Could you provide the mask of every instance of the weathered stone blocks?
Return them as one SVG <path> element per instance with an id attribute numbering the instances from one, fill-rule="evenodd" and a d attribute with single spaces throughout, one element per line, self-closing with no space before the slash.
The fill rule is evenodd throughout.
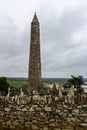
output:
<path id="1" fill-rule="evenodd" d="M 0 108 L 0 125 L 2 129 L 1 130 L 7 129 L 11 130 L 15 129 L 22 130 L 26 129 L 27 130 L 62 130 L 86 130 L 87 128 L 87 114 L 86 105 L 81 107 L 75 104 L 69 105 L 71 104 L 59 104 L 54 101 L 54 103 L 48 104 L 49 103 L 42 104 L 42 102 L 40 102 L 38 103 L 36 99 L 34 102 L 29 104 L 24 105 L 20 104 L 22 105 L 9 104 L 4 107 L 5 105 Z M 49 97 L 47 98 L 53 98 L 51 97 L 47 96 Z"/>
<path id="2" fill-rule="evenodd" d="M 39 28 L 39 24 L 36 14 L 35 14 L 31 24 L 31 33 L 30 48 L 30 52 L 29 67 L 29 72 L 28 83 L 29 89 L 39 91 L 40 88 L 38 87 L 41 87 L 41 66 L 40 51 L 40 37 Z"/>

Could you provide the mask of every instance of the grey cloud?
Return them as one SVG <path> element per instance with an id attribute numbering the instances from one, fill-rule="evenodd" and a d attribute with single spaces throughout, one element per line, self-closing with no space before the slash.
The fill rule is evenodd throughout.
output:
<path id="1" fill-rule="evenodd" d="M 43 77 L 67 77 L 71 75 L 72 74 L 82 74 L 83 76 L 87 76 L 86 72 L 85 71 L 87 68 L 87 60 L 86 62 L 87 56 L 87 48 L 86 43 L 87 39 L 83 40 L 82 38 L 77 45 L 72 38 L 73 33 L 76 32 L 80 31 L 84 26 L 84 29 L 87 21 L 85 18 L 85 14 L 86 10 L 84 9 L 67 9 L 59 16 L 58 17 L 57 12 L 53 11 L 52 14 L 50 13 L 45 13 L 50 10 L 47 10 L 43 11 L 40 7 L 39 13 L 39 17 L 41 32 L 41 53 L 42 69 L 42 73 Z M 30 23 L 28 22 L 27 21 L 24 30 L 21 30 L 11 17 L 4 17 L 0 23 L 0 62 L 1 60 L 0 66 L 0 70 L 1 74 L 4 74 L 8 76 L 26 76 L 27 78 L 28 72 L 29 53 L 30 31 Z M 44 18 L 42 14 L 44 12 Z M 51 16 L 47 14 L 49 14 L 53 15 Z"/>
<path id="2" fill-rule="evenodd" d="M 86 22 L 85 19 L 84 14 L 86 10 L 82 9 L 84 10 L 71 10 L 65 11 L 61 18 L 55 19 L 54 17 L 50 19 L 50 22 L 48 18 L 48 20 L 47 23 L 42 23 L 45 25 L 42 28 L 42 36 L 43 34 L 42 43 L 42 53 L 43 67 L 44 71 L 49 73 L 50 72 L 55 73 L 53 72 L 59 73 L 62 69 L 62 71 L 67 70 L 69 71 L 69 74 L 73 72 L 68 68 L 73 68 L 72 70 L 75 71 L 74 68 L 77 68 L 77 69 L 76 73 L 77 71 L 81 72 L 78 69 L 78 66 L 80 70 L 82 67 L 87 65 L 86 59 L 85 58 L 87 57 L 87 53 L 85 53 L 83 49 L 82 51 L 82 45 L 84 44 L 87 51 L 86 43 L 79 41 L 79 44 L 77 45 L 72 41 L 71 36 L 73 32 L 78 32 L 76 31 L 81 30 L 82 26 L 84 26 Z M 48 49 L 44 49 L 46 48 L 50 48 Z M 84 71 L 83 68 L 82 71 Z M 48 60 L 48 65 L 47 63 Z M 45 50 L 45 53 L 44 51 Z M 45 57 L 47 58 L 44 58 Z"/>
<path id="3" fill-rule="evenodd" d="M 21 75 L 21 72 L 23 77 L 23 73 L 25 77 L 25 70 L 26 72 L 26 76 L 27 74 L 27 69 L 28 63 L 27 65 L 28 47 L 26 46 L 29 46 L 28 41 L 29 37 L 28 39 L 28 32 L 26 28 L 24 29 L 26 30 L 21 31 L 13 21 L 12 18 L 8 17 L 4 18 L 3 16 L 2 21 L 0 24 L 0 31 L 1 29 L 0 36 L 0 62 L 1 60 L 0 65 L 1 76 L 4 72 L 5 73 L 9 75 L 12 75 L 13 73 L 13 76 Z"/>
<path id="4" fill-rule="evenodd" d="M 1 52 L 9 56 L 11 55 L 14 56 L 18 54 L 18 51 L 20 54 L 20 49 L 19 51 L 20 45 L 20 31 L 16 26 L 16 24 L 15 26 L 11 18 L 8 18 L 7 20 L 7 18 L 3 21 L 5 21 L 5 23 L 1 23 L 0 28 L 1 31 L 0 36 L 0 52 Z"/>

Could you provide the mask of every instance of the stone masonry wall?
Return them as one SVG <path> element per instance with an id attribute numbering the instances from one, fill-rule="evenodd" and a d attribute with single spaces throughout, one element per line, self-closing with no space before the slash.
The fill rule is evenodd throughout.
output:
<path id="1" fill-rule="evenodd" d="M 62 102 L 61 104 L 61 98 L 59 101 L 58 97 L 52 96 L 54 97 L 46 96 L 41 96 L 39 101 L 39 97 L 35 96 L 31 98 L 30 102 L 26 104 L 23 102 L 19 103 L 21 104 L 15 103 L 6 103 L 8 102 L 2 103 L 0 105 L 0 130 L 86 130 L 87 128 L 87 104 L 82 104 L 84 105 L 78 104 L 78 105 L 74 103 L 66 103 Z"/>

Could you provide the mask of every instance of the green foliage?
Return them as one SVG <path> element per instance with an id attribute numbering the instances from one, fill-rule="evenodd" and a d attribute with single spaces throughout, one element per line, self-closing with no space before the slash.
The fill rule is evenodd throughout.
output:
<path id="1" fill-rule="evenodd" d="M 8 93 L 9 82 L 8 84 L 7 79 L 6 77 L 0 77 L 0 90 L 2 94 L 3 95 Z"/>
<path id="2" fill-rule="evenodd" d="M 67 83 L 66 81 L 63 85 L 64 88 L 70 88 L 72 84 L 71 83 L 67 81 Z"/>
<path id="3" fill-rule="evenodd" d="M 68 80 L 68 83 L 73 84 L 75 87 L 80 88 L 83 83 L 84 85 L 84 81 L 83 76 L 76 76 L 78 77 L 71 75 L 71 79 Z"/>

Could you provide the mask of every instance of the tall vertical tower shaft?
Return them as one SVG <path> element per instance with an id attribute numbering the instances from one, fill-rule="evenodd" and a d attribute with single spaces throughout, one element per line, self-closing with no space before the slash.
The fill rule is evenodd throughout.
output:
<path id="1" fill-rule="evenodd" d="M 31 32 L 30 47 L 30 51 L 29 66 L 29 75 L 28 79 L 29 83 L 29 88 L 33 90 L 37 90 L 38 92 L 38 88 L 41 84 L 41 65 L 40 50 L 40 33 L 39 24 L 36 14 L 35 14 L 31 23 Z"/>

